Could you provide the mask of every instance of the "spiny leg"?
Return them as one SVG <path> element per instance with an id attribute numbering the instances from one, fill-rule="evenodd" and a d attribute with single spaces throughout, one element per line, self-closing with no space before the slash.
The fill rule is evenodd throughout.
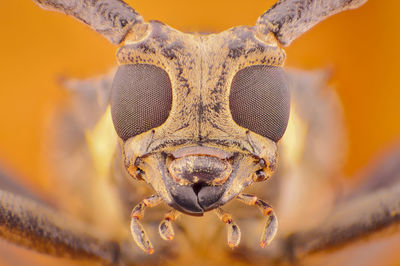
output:
<path id="1" fill-rule="evenodd" d="M 269 205 L 265 202 L 257 198 L 256 196 L 247 194 L 238 194 L 240 195 L 236 198 L 248 205 L 250 205 L 254 206 L 254 205 L 258 206 L 263 215 L 267 216 L 267 220 L 264 227 L 260 242 L 260 246 L 263 248 L 268 245 L 269 245 L 275 236 L 277 232 L 278 224 L 277 218 L 271 206 Z"/>
<path id="2" fill-rule="evenodd" d="M 225 212 L 220 208 L 216 208 L 215 212 L 219 219 L 226 224 L 227 224 L 228 228 L 228 244 L 230 248 L 234 248 L 238 246 L 240 242 L 241 236 L 240 228 L 237 225 L 233 220 L 231 215 Z"/>
<path id="3" fill-rule="evenodd" d="M 167 240 L 172 240 L 174 237 L 174 230 L 172 224 L 172 223 L 180 214 L 179 212 L 175 210 L 170 210 L 165 216 L 164 220 L 162 221 L 161 222 L 159 226 L 159 233 L 162 239 Z"/>
<path id="4" fill-rule="evenodd" d="M 132 211 L 131 216 L 131 232 L 134 239 L 136 243 L 141 249 L 150 254 L 152 254 L 154 251 L 153 247 L 143 227 L 139 221 L 144 215 L 145 207 L 154 207 L 160 204 L 163 200 L 157 195 L 153 195 L 146 198 L 136 205 Z"/>

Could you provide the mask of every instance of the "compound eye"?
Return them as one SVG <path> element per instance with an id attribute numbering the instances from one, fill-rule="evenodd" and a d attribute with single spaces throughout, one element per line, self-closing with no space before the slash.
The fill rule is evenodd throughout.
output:
<path id="1" fill-rule="evenodd" d="M 245 68 L 239 71 L 234 77 L 232 82 L 229 100 L 230 110 L 234 121 L 240 126 L 248 129 L 258 134 L 268 138 L 276 142 L 282 137 L 286 129 L 288 121 L 290 108 L 290 95 L 289 91 L 283 70 L 279 67 L 258 65 Z"/>
<path id="2" fill-rule="evenodd" d="M 172 100 L 172 89 L 170 80 L 168 74 L 162 69 L 154 65 L 142 64 L 134 65 L 123 65 L 119 67 L 114 77 L 111 94 L 111 111 L 113 123 L 116 131 L 118 135 L 121 139 L 125 140 L 159 126 L 163 124 L 167 119 L 171 110 Z"/>

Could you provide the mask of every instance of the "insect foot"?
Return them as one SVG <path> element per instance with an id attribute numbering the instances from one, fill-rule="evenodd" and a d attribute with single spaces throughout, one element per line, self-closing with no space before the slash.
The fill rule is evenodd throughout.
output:
<path id="1" fill-rule="evenodd" d="M 267 218 L 262 235 L 261 234 L 260 245 L 263 248 L 270 244 L 271 242 L 274 238 L 277 232 L 278 227 L 278 223 L 277 218 L 271 206 L 256 197 L 257 196 L 246 194 L 239 194 L 237 198 L 239 200 L 248 205 L 254 205 L 258 206 L 263 215 L 267 216 Z"/>

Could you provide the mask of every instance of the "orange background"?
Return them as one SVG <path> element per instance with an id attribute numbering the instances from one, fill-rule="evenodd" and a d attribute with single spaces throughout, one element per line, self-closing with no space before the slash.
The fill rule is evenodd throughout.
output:
<path id="1" fill-rule="evenodd" d="M 116 48 L 95 32 L 73 19 L 58 13 L 43 11 L 30 1 L 3 1 L 0 22 L 1 41 L 0 46 L 0 74 L 2 87 L 0 91 L 0 160 L 31 180 L 33 184 L 39 182 L 40 146 L 47 133 L 43 131 L 43 121 L 49 111 L 62 97 L 62 91 L 55 81 L 59 76 L 86 77 L 103 73 L 110 69 L 115 63 L 114 56 Z M 369 159 L 383 147 L 387 147 L 400 136 L 400 81 L 399 77 L 400 65 L 400 20 L 395 10 L 400 10 L 400 1 L 370 1 L 365 5 L 356 11 L 348 11 L 335 16 L 320 24 L 294 42 L 287 50 L 287 66 L 308 69 L 330 66 L 334 68 L 333 84 L 336 88 L 344 105 L 350 145 L 348 160 L 345 169 L 349 176 L 368 163 Z M 216 1 L 166 1 L 158 0 L 144 1 L 132 0 L 128 1 L 146 20 L 155 19 L 160 20 L 183 31 L 193 31 L 218 32 L 233 26 L 242 24 L 253 25 L 259 15 L 271 5 L 273 1 L 260 0 L 254 1 L 234 1 L 230 0 Z"/>
<path id="2" fill-rule="evenodd" d="M 83 77 L 104 73 L 115 64 L 114 56 L 116 48 L 95 32 L 73 19 L 57 13 L 43 11 L 30 1 L 4 1 L 0 21 L 1 47 L 0 74 L 2 87 L 0 91 L 0 159 L 34 183 L 39 182 L 40 146 L 47 133 L 43 131 L 43 123 L 47 113 L 62 98 L 63 94 L 56 81 L 59 76 Z M 400 81 L 398 73 L 400 69 L 400 21 L 394 10 L 400 10 L 400 1 L 370 1 L 360 9 L 339 14 L 320 24 L 297 40 L 287 50 L 287 66 L 308 69 L 331 66 L 334 70 L 333 84 L 336 88 L 344 105 L 350 145 L 349 155 L 345 170 L 349 176 L 367 164 L 369 159 L 383 147 L 387 147 L 400 136 Z M 157 19 L 184 31 L 193 31 L 218 32 L 233 26 L 242 24 L 253 25 L 259 15 L 271 5 L 273 1 L 260 0 L 256 1 L 163 1 L 159 0 L 145 1 L 133 1 L 128 1 L 146 20 Z"/>
<path id="3" fill-rule="evenodd" d="M 44 11 L 34 5 L 32 1 L 3 1 L 0 22 L 0 74 L 2 87 L 0 91 L 0 160 L 31 180 L 32 184 L 39 182 L 40 146 L 47 133 L 43 131 L 43 121 L 52 106 L 60 100 L 63 94 L 56 82 L 58 76 L 86 77 L 103 73 L 110 69 L 115 63 L 114 56 L 116 48 L 95 32 L 73 19 L 57 13 Z M 398 73 L 400 69 L 400 20 L 395 10 L 400 10 L 400 1 L 370 1 L 360 9 L 342 13 L 331 18 L 317 26 L 297 40 L 287 50 L 287 66 L 308 69 L 331 66 L 334 70 L 332 81 L 343 101 L 350 144 L 349 154 L 345 169 L 349 176 L 368 163 L 369 159 L 383 147 L 387 147 L 400 136 L 400 81 Z M 132 0 L 128 1 L 146 20 L 155 19 L 160 20 L 183 31 L 195 31 L 218 32 L 233 26 L 242 24 L 253 25 L 259 15 L 271 5 L 273 1 L 260 0 L 254 1 L 234 1 L 230 0 L 216 1 L 164 1 L 160 0 L 142 1 Z"/>
<path id="4" fill-rule="evenodd" d="M 87 77 L 104 73 L 115 65 L 114 55 L 116 48 L 95 32 L 73 19 L 57 13 L 43 11 L 30 1 L 3 1 L 0 19 L 0 78 L 2 85 L 0 91 L 0 162 L 27 178 L 27 182 L 33 186 L 43 185 L 40 175 L 41 162 L 40 155 L 42 142 L 46 137 L 43 126 L 46 115 L 64 96 L 56 81 L 59 76 Z M 400 9 L 400 1 L 370 1 L 358 10 L 340 13 L 317 26 L 297 40 L 287 50 L 287 66 L 308 69 L 323 67 L 333 67 L 334 71 L 332 81 L 344 105 L 349 141 L 349 154 L 345 169 L 346 174 L 350 176 L 367 164 L 373 155 L 400 139 L 400 51 L 400 20 L 396 11 Z M 155 19 L 160 20 L 180 30 L 190 31 L 216 32 L 238 25 L 254 25 L 256 19 L 274 2 L 265 0 L 249 1 L 217 0 L 209 1 L 177 1 L 154 0 L 144 1 L 133 0 L 128 1 L 146 20 Z"/>

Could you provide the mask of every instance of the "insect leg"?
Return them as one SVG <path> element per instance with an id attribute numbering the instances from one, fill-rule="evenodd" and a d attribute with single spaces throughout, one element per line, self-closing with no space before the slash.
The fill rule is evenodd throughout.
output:
<path id="1" fill-rule="evenodd" d="M 141 249 L 150 254 L 152 254 L 154 251 L 153 247 L 143 227 L 139 221 L 144 215 L 145 207 L 154 207 L 160 204 L 163 200 L 157 195 L 153 195 L 146 198 L 136 205 L 132 211 L 131 216 L 131 232 L 134 239 L 136 243 Z"/>
<path id="2" fill-rule="evenodd" d="M 258 206 L 263 215 L 267 216 L 267 220 L 264 227 L 260 242 L 260 246 L 264 248 L 265 246 L 269 245 L 275 236 L 277 232 L 278 224 L 277 218 L 271 206 L 269 205 L 265 202 L 257 198 L 256 196 L 247 194 L 238 194 L 240 195 L 236 198 L 245 203 L 245 204 L 254 206 L 254 205 Z"/>
<path id="3" fill-rule="evenodd" d="M 351 245 L 353 248 L 362 245 L 366 242 L 380 241 L 386 237 L 392 236 L 400 232 L 400 146 L 396 146 L 376 160 L 376 159 L 363 169 L 357 175 L 363 176 L 362 180 L 365 181 L 357 189 L 348 195 L 338 199 L 336 205 L 329 213 L 327 217 L 311 228 L 304 230 L 295 231 L 286 239 L 287 255 L 291 260 L 297 260 L 315 252 L 331 250 Z"/>
<path id="4" fill-rule="evenodd" d="M 219 219 L 226 224 L 227 224 L 228 228 L 228 234 L 227 239 L 228 237 L 228 243 L 229 247 L 233 248 L 238 246 L 240 242 L 241 236 L 240 228 L 238 226 L 233 220 L 231 215 L 225 212 L 220 208 L 216 208 L 215 212 Z"/>
<path id="5" fill-rule="evenodd" d="M 64 216 L 62 213 L 43 204 L 16 194 L 0 190 L 0 237 L 8 241 L 48 255 L 78 259 L 101 261 L 105 265 L 120 263 L 124 255 L 118 242 L 108 240 L 96 237 L 96 233 L 92 227 L 73 218 Z M 0 180 L 5 173 L 0 168 Z"/>
<path id="6" fill-rule="evenodd" d="M 172 224 L 172 223 L 180 214 L 179 212 L 175 210 L 170 210 L 165 216 L 164 220 L 162 221 L 161 222 L 159 226 L 159 233 L 162 239 L 167 240 L 172 240 L 174 237 L 174 230 Z"/>

